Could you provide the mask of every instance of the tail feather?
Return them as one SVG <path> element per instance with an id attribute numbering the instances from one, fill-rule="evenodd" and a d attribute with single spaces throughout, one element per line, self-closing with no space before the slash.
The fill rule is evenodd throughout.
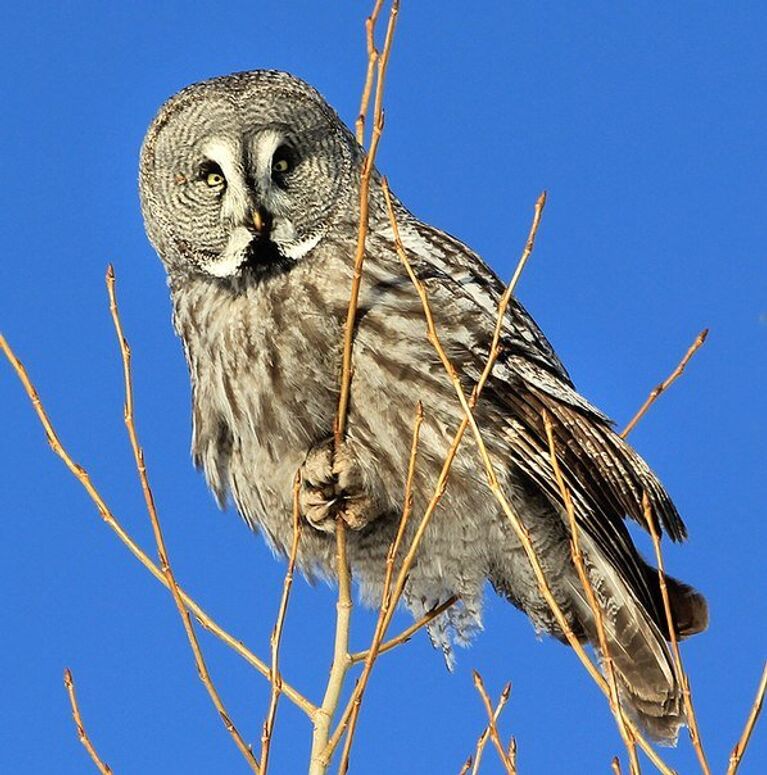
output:
<path id="1" fill-rule="evenodd" d="M 679 728 L 686 722 L 681 684 L 667 641 L 667 626 L 662 604 L 657 612 L 651 612 L 641 605 L 625 581 L 587 536 L 583 536 L 583 547 L 590 579 L 602 612 L 607 648 L 613 663 L 623 707 L 652 738 L 661 743 L 675 744 Z M 666 577 L 672 615 L 677 634 L 682 638 L 704 630 L 708 620 L 705 599 L 697 591 L 671 577 Z M 595 618 L 582 589 L 576 581 L 571 586 L 578 619 L 590 642 L 598 647 L 599 640 Z M 661 594 L 656 571 L 648 566 L 648 576 L 655 573 L 655 586 Z"/>

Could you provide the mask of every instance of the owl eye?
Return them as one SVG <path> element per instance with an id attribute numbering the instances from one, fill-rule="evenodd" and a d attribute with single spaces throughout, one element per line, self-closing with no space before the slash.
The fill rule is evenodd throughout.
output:
<path id="1" fill-rule="evenodd" d="M 213 189 L 223 189 L 226 185 L 226 179 L 219 165 L 214 162 L 205 162 L 200 169 L 200 178 L 205 181 L 206 185 Z"/>
<path id="2" fill-rule="evenodd" d="M 281 176 L 291 171 L 294 166 L 293 154 L 288 146 L 282 145 L 275 152 L 272 159 L 272 171 L 273 175 Z"/>

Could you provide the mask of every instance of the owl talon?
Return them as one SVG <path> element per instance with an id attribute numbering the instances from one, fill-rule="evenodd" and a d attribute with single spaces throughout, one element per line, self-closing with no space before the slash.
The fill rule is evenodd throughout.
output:
<path id="1" fill-rule="evenodd" d="M 344 442 L 337 451 L 332 439 L 314 448 L 309 452 L 302 468 L 302 480 L 300 496 L 300 504 L 303 515 L 312 526 L 319 530 L 332 533 L 335 529 L 335 521 L 339 516 L 353 530 L 362 529 L 370 520 L 370 499 L 362 492 L 363 480 L 359 465 L 349 445 Z"/>

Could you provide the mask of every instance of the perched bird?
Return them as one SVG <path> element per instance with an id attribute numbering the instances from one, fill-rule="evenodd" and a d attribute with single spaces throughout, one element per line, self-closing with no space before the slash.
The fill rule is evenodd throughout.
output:
<path id="1" fill-rule="evenodd" d="M 373 172 L 366 255 L 353 350 L 353 375 L 346 442 L 334 450 L 331 434 L 338 401 L 343 333 L 357 236 L 363 148 L 317 91 L 289 73 L 253 70 L 185 87 L 162 107 L 145 137 L 140 163 L 140 192 L 146 229 L 168 273 L 177 334 L 182 338 L 191 378 L 193 405 L 193 456 L 222 507 L 230 498 L 249 525 L 262 532 L 274 550 L 286 554 L 292 538 L 291 495 L 295 473 L 302 470 L 301 509 L 306 522 L 297 562 L 307 575 L 335 576 L 335 520 L 340 515 L 348 525 L 348 558 L 364 599 L 379 603 L 387 551 L 399 523 L 416 402 L 424 406 L 409 539 L 419 520 L 463 413 L 443 368 L 426 335 L 421 303 L 397 255 L 378 172 Z M 521 304 L 514 299 L 505 318 L 501 353 L 475 411 L 503 489 L 528 529 L 555 598 L 578 639 L 599 646 L 594 619 L 571 556 L 569 525 L 551 464 L 543 420 L 544 410 L 553 422 L 557 453 L 573 502 L 588 574 L 604 613 L 606 637 L 626 705 L 651 736 L 673 742 L 684 717 L 680 680 L 669 652 L 667 626 L 656 570 L 641 558 L 623 521 L 627 515 L 643 525 L 642 494 L 646 492 L 660 528 L 676 541 L 685 538 L 685 526 L 662 485 L 637 453 L 614 431 L 611 421 L 579 394 L 551 346 Z M 452 639 L 467 639 L 480 624 L 484 581 L 528 615 L 538 631 L 564 637 L 540 591 L 526 554 L 488 487 L 473 439 L 467 434 L 457 455 L 444 499 L 429 525 L 405 590 L 405 603 L 417 617 L 455 594 L 461 600 L 431 626 L 432 639 L 447 650 Z M 419 220 L 394 200 L 402 242 L 429 295 L 439 335 L 468 392 L 475 385 L 487 359 L 503 285 L 481 258 L 458 240 Z M 681 638 L 704 630 L 708 621 L 705 598 L 690 587 L 667 576 L 676 634 Z"/>

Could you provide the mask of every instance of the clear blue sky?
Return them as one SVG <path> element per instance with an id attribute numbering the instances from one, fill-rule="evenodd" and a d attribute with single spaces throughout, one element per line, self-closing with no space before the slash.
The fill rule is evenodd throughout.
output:
<path id="1" fill-rule="evenodd" d="M 623 424 L 705 325 L 711 337 L 680 382 L 656 406 L 631 437 L 673 493 L 690 529 L 691 541 L 666 553 L 671 571 L 705 591 L 711 605 L 711 629 L 684 646 L 707 750 L 718 772 L 739 734 L 765 657 L 764 595 L 767 314 L 765 126 L 767 12 L 763 3 L 480 3 L 404 1 L 387 85 L 387 127 L 378 159 L 393 187 L 415 213 L 468 241 L 507 279 L 517 259 L 537 194 L 545 187 L 550 196 L 536 251 L 519 294 L 555 345 L 581 390 Z M 219 513 L 190 461 L 189 384 L 180 346 L 172 333 L 164 274 L 143 233 L 136 192 L 137 158 L 143 133 L 162 100 L 189 82 L 236 70 L 267 67 L 290 70 L 318 86 L 347 122 L 354 120 L 364 65 L 362 23 L 369 4 L 301 2 L 165 3 L 45 3 L 31 0 L 6 7 L 0 38 L 3 51 L 0 326 L 30 369 L 63 437 L 130 531 L 151 549 L 151 538 L 122 425 L 121 374 L 102 281 L 107 261 L 116 264 L 124 321 L 134 352 L 139 426 L 177 575 L 203 606 L 265 656 L 284 568 L 232 513 Z M 245 770 L 199 682 L 171 599 L 103 525 L 79 487 L 49 451 L 26 399 L 7 365 L 0 364 L 0 443 L 3 711 L 0 771 L 80 774 L 90 766 L 74 735 L 61 677 L 65 664 L 74 669 L 87 726 L 104 758 L 121 773 L 232 773 Z M 602 773 L 622 747 L 603 700 L 573 656 L 557 643 L 537 641 L 526 619 L 489 593 L 484 632 L 450 675 L 423 635 L 378 664 L 363 711 L 351 770 L 356 773 L 457 773 L 485 722 L 470 671 L 479 668 L 494 696 L 507 679 L 514 684 L 502 731 L 517 734 L 522 772 Z M 288 679 L 317 700 L 330 658 L 333 594 L 298 581 L 285 637 L 283 668 Z M 267 700 L 267 684 L 206 635 L 201 639 L 223 696 L 244 735 L 257 740 Z M 279 714 L 272 772 L 302 772 L 309 747 L 310 727 L 286 701 Z M 741 772 L 767 772 L 767 731 L 760 727 Z M 686 738 L 667 758 L 684 773 L 696 771 Z M 353 644 L 364 646 L 373 619 L 357 613 Z M 484 773 L 500 771 L 489 749 Z"/>

